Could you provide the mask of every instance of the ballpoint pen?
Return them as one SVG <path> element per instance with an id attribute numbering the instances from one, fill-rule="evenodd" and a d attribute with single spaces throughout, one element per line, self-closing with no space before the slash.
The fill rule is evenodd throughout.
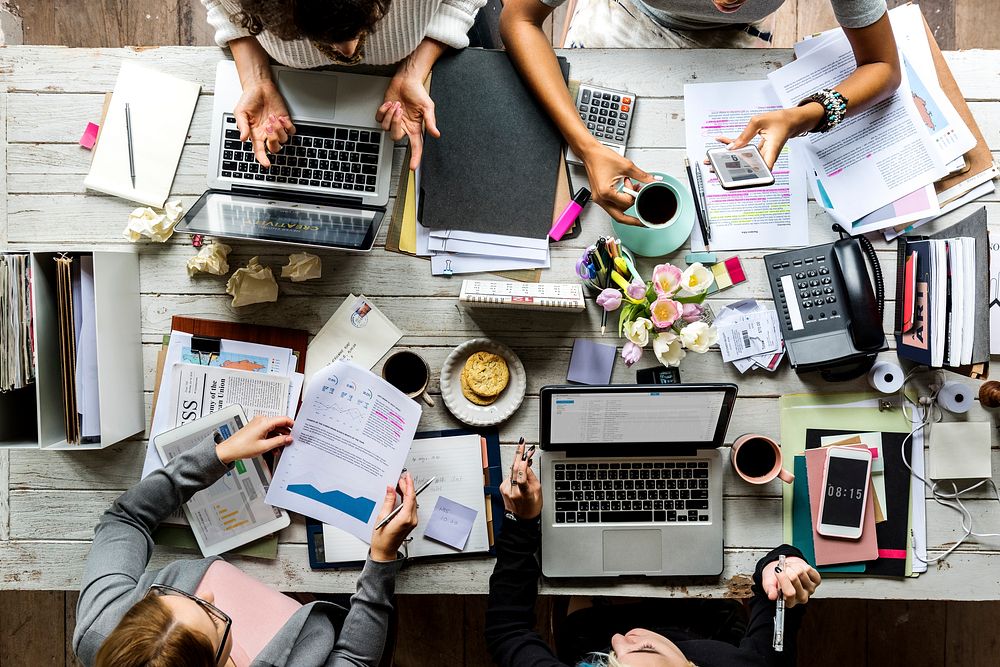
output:
<path id="1" fill-rule="evenodd" d="M 401 503 L 400 505 L 396 507 L 381 521 L 375 526 L 375 530 L 379 530 L 392 520 L 401 510 L 403 506 Z M 432 484 L 436 480 L 436 476 L 429 479 L 416 490 L 415 496 L 417 496 Z"/>
<path id="2" fill-rule="evenodd" d="M 785 606 L 784 595 L 779 584 L 778 584 L 776 608 L 774 624 L 774 629 L 772 646 L 774 651 L 779 652 L 783 652 L 783 645 Z M 785 556 L 780 554 L 778 564 L 775 569 L 776 574 L 783 571 L 785 563 Z"/>
<path id="3" fill-rule="evenodd" d="M 127 137 L 127 142 L 129 163 L 131 183 L 133 190 L 135 187 L 135 169 L 133 145 L 133 139 L 131 123 L 130 105 L 127 101 L 124 106 L 125 108 L 125 114 Z"/>
<path id="4" fill-rule="evenodd" d="M 684 163 L 692 193 L 692 197 L 704 244 L 707 248 L 710 238 L 710 232 L 707 225 L 705 214 L 702 209 L 700 191 L 695 179 L 693 169 L 698 167 L 693 168 L 686 157 Z"/>

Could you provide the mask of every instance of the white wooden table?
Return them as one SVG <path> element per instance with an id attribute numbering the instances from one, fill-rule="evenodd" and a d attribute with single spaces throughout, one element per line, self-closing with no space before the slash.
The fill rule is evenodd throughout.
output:
<path id="1" fill-rule="evenodd" d="M 523 406 L 500 430 L 508 462 L 518 436 L 537 442 L 538 392 L 541 385 L 564 382 L 573 339 L 599 336 L 599 311 L 591 305 L 584 315 L 517 314 L 493 310 L 468 311 L 457 304 L 461 279 L 433 278 L 426 261 L 376 249 L 364 256 L 323 253 L 323 279 L 300 284 L 280 280 L 280 301 L 233 310 L 224 292 L 225 278 L 188 278 L 184 264 L 193 251 L 185 235 L 164 244 L 129 245 L 121 236 L 132 203 L 85 191 L 83 181 L 91 154 L 76 144 L 88 121 L 98 121 L 104 93 L 112 90 L 121 60 L 131 58 L 201 84 L 202 91 L 172 193 L 189 206 L 204 189 L 215 63 L 225 55 L 217 48 L 180 48 L 73 50 L 60 47 L 0 47 L 0 139 L 5 165 L 0 181 L 0 249 L 27 250 L 36 247 L 128 248 L 140 253 L 146 400 L 151 402 L 156 352 L 173 314 L 300 327 L 315 333 L 349 293 L 365 293 L 406 333 L 400 345 L 418 349 L 437 372 L 452 347 L 472 337 L 489 336 L 511 345 L 525 363 L 530 388 Z M 101 452 L 0 451 L 0 589 L 74 589 L 78 585 L 94 524 L 117 495 L 138 480 L 146 442 L 141 436 Z M 761 78 L 792 58 L 786 50 L 700 51 L 579 51 L 566 51 L 574 78 L 631 90 L 641 97 L 628 153 L 640 166 L 682 174 L 683 136 L 683 83 Z M 754 488 L 735 479 L 727 465 L 725 504 L 726 565 L 722 577 L 677 581 L 624 580 L 616 584 L 544 580 L 542 592 L 668 596 L 746 595 L 755 562 L 782 539 L 779 483 Z M 828 579 L 819 594 L 833 597 L 979 599 L 1000 597 L 1000 540 L 967 543 L 943 565 L 916 580 Z M 727 440 L 747 431 L 779 436 L 778 397 L 786 393 L 863 390 L 863 383 L 828 386 L 814 376 L 797 376 L 785 363 L 775 375 L 759 372 L 741 376 L 715 352 L 686 357 L 681 370 L 685 381 L 733 381 L 741 391 Z M 283 532 L 277 561 L 234 558 L 243 569 L 285 591 L 353 591 L 356 570 L 314 572 L 309 568 L 301 521 Z M 946 55 L 993 149 L 1000 150 L 1000 51 L 968 51 Z M 493 559 L 410 566 L 399 577 L 398 591 L 408 593 L 486 593 Z M 575 281 L 573 266 L 584 245 L 610 231 L 609 218 L 594 205 L 583 215 L 585 236 L 556 245 L 545 281 Z M 712 300 L 715 307 L 746 297 L 770 300 L 761 250 L 741 253 L 750 280 Z M 928 500 L 928 532 L 932 555 L 960 536 L 957 515 Z M 235 244 L 229 264 L 240 267 L 254 254 L 273 267 L 282 266 L 289 251 L 275 246 Z M 984 530 L 1000 533 L 1000 505 L 982 495 L 968 503 Z M 810 242 L 832 240 L 828 217 L 810 202 Z M 425 409 L 421 429 L 458 426 L 438 399 L 436 409 Z M 879 243 L 887 280 L 886 294 L 894 295 L 894 252 Z M 613 382 L 634 382 L 634 372 L 617 362 Z M 158 550 L 153 565 L 194 553 Z M 1000 227 L 1000 205 L 993 195 L 985 202 Z M 993 419 L 976 405 L 969 419 Z M 655 363 L 649 350 L 638 368 Z M 1000 465 L 994 432 L 994 469 Z M 398 174 L 402 150 L 397 150 L 395 169 Z M 683 250 L 672 257 L 682 264 Z"/>

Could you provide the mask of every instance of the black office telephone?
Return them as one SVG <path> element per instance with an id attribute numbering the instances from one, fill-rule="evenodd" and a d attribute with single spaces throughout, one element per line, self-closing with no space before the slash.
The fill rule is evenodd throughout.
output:
<path id="1" fill-rule="evenodd" d="M 871 368 L 878 353 L 889 348 L 882 328 L 884 304 L 884 283 L 881 268 L 871 242 L 863 236 L 852 237 L 837 223 L 833 228 L 841 237 L 832 243 L 772 254 L 765 257 L 770 286 L 773 294 L 790 363 L 798 372 L 817 371 L 828 381 L 842 381 L 860 377 Z M 862 252 L 869 259 L 874 282 L 869 275 Z"/>

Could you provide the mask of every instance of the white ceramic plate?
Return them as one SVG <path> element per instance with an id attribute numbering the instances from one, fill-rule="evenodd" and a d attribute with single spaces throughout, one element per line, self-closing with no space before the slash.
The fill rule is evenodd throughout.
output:
<path id="1" fill-rule="evenodd" d="M 490 426 L 498 424 L 510 417 L 522 403 L 526 390 L 526 377 L 523 365 L 511 349 L 500 343 L 483 338 L 468 341 L 455 348 L 445 361 L 440 374 L 441 394 L 447 408 L 457 418 L 470 426 Z M 466 362 L 471 355 L 481 351 L 489 352 L 503 357 L 507 363 L 510 376 L 509 383 L 495 403 L 486 406 L 476 405 L 464 397 L 461 387 L 461 374 Z"/>

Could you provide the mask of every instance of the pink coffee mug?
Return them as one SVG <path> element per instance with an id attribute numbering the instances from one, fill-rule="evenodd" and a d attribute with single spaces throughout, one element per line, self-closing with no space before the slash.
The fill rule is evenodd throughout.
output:
<path id="1" fill-rule="evenodd" d="M 743 480 L 753 484 L 766 484 L 777 477 L 786 483 L 793 483 L 794 475 L 782 467 L 782 454 L 779 444 L 769 437 L 757 434 L 743 434 L 732 443 L 730 459 L 734 470 Z"/>

